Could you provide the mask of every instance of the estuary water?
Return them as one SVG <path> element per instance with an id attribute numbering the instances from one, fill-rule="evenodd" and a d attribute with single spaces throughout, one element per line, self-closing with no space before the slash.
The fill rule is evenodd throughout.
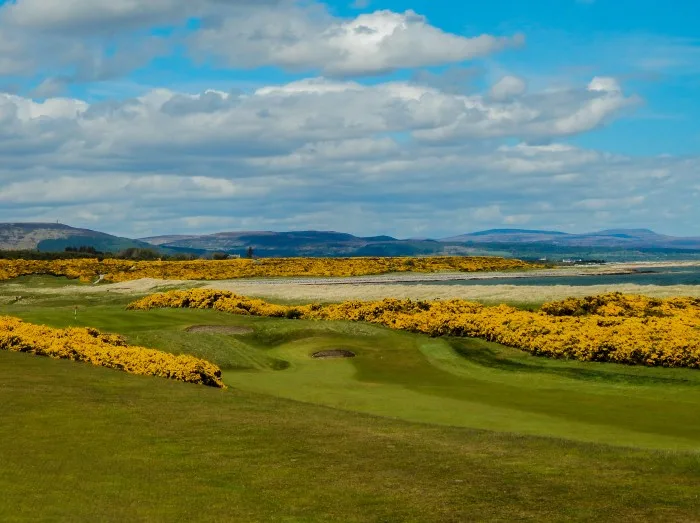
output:
<path id="1" fill-rule="evenodd" d="M 545 286 L 557 285 L 580 286 L 629 284 L 666 286 L 675 285 L 700 285 L 700 266 L 668 266 L 638 269 L 631 273 L 617 274 L 593 274 L 589 275 L 539 276 L 500 277 L 477 279 L 459 279 L 440 281 L 430 281 L 430 285 L 481 285 L 485 286 L 498 285 Z M 402 281 L 403 285 L 416 285 L 426 282 L 414 281 Z"/>

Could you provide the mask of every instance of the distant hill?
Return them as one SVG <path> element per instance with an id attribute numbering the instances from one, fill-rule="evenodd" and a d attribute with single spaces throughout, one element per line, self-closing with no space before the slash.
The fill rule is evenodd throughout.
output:
<path id="1" fill-rule="evenodd" d="M 232 254 L 244 255 L 248 247 L 252 247 L 257 256 L 357 256 L 470 255 L 493 255 L 556 260 L 565 258 L 612 259 L 680 258 L 692 251 L 700 254 L 700 238 L 679 238 L 657 234 L 647 229 L 613 229 L 583 234 L 571 234 L 559 231 L 519 229 L 491 229 L 438 240 L 419 238 L 402 240 L 389 236 L 361 237 L 333 231 L 291 231 L 287 232 L 259 231 L 223 232 L 205 235 L 162 236 L 141 239 L 162 248 L 189 249 L 226 252 Z"/>
<path id="2" fill-rule="evenodd" d="M 0 223 L 0 250 L 38 250 L 48 252 L 63 251 L 67 247 L 93 246 L 97 251 L 110 252 L 117 252 L 131 247 L 142 248 L 154 248 L 147 243 L 87 229 L 76 228 L 57 223 Z"/>
<path id="3" fill-rule="evenodd" d="M 491 229 L 489 230 L 479 231 L 442 239 L 443 242 L 458 242 L 456 243 L 471 242 L 475 243 L 500 242 L 514 243 L 521 242 L 536 242 L 541 241 L 546 242 L 555 241 L 559 238 L 565 236 L 569 236 L 565 233 L 556 231 L 532 230 L 510 229 Z"/>
<path id="4" fill-rule="evenodd" d="M 164 245 L 170 243 L 192 239 L 200 237 L 196 235 L 164 235 L 162 236 L 156 236 L 152 237 L 140 238 L 139 241 L 150 244 L 156 246 Z"/>
<path id="5" fill-rule="evenodd" d="M 411 256 L 422 255 L 485 255 L 554 260 L 570 259 L 625 260 L 700 258 L 700 237 L 683 238 L 658 234 L 648 229 L 612 229 L 582 234 L 574 234 L 549 230 L 511 229 L 490 229 L 437 240 L 425 238 L 399 239 L 386 235 L 363 237 L 332 231 L 239 231 L 200 235 L 183 235 L 175 234 L 138 239 L 123 238 L 97 231 L 53 223 L 0 223 L 0 250 L 36 249 L 48 252 L 62 251 L 67 247 L 91 246 L 99 251 L 115 253 L 131 247 L 156 249 L 165 254 L 191 254 L 197 256 L 207 255 L 217 251 L 244 256 L 248 248 L 252 247 L 256 256 L 269 257 Z"/>
<path id="6" fill-rule="evenodd" d="M 358 237 L 350 234 L 331 231 L 294 231 L 284 232 L 262 231 L 241 231 L 237 232 L 226 232 L 197 236 L 165 236 L 144 238 L 140 240 L 162 247 L 184 249 L 198 249 L 244 255 L 251 246 L 257 256 L 384 256 L 431 254 L 442 252 L 445 247 L 435 240 L 418 241 L 401 240 L 388 236 Z"/>
<path id="7" fill-rule="evenodd" d="M 676 237 L 658 234 L 648 229 L 613 229 L 581 234 L 572 234 L 556 231 L 507 229 L 492 229 L 443 239 L 440 241 L 450 243 L 477 244 L 544 244 L 552 246 L 571 247 L 658 249 L 681 249 L 700 250 L 700 237 Z"/>

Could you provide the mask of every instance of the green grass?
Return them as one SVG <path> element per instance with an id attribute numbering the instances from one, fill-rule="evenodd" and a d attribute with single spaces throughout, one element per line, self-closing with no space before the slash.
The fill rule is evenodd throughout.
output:
<path id="1" fill-rule="evenodd" d="M 20 285 L 29 290 L 37 288 L 61 288 L 73 286 L 79 286 L 90 285 L 75 279 L 70 279 L 66 277 L 60 277 L 44 275 L 32 275 L 28 276 L 22 276 L 12 279 L 7 283 Z"/>
<path id="2" fill-rule="evenodd" d="M 0 353 L 0 464 L 0 521 L 397 521 L 693 521 L 700 515 L 700 465 L 697 454 L 655 452 L 447 427 L 423 425 L 325 408 L 238 390 L 218 390 L 160 379 L 134 376 L 86 365 L 11 353 Z"/>
<path id="3" fill-rule="evenodd" d="M 60 327 L 73 325 L 97 327 L 105 331 L 125 334 L 131 343 L 177 353 L 193 354 L 220 365 L 226 383 L 239 389 L 316 404 L 412 421 L 571 439 L 582 441 L 658 449 L 699 450 L 700 444 L 700 374 L 697 370 L 650 368 L 545 359 L 492 343 L 471 339 L 436 339 L 372 325 L 338 321 L 309 321 L 237 316 L 208 310 L 183 310 L 125 311 L 126 296 L 110 296 L 106 306 L 93 303 L 99 296 L 77 296 L 66 306 L 50 295 L 40 300 L 0 307 L 0 313 L 10 313 L 32 322 Z M 188 326 L 213 324 L 245 326 L 254 330 L 251 334 L 232 335 L 186 332 Z M 358 357 L 342 360 L 318 360 L 310 357 L 313 352 L 331 348 L 351 349 Z M 77 319 L 74 315 L 75 300 L 80 300 Z"/>
<path id="4" fill-rule="evenodd" d="M 124 334 L 132 343 L 203 357 L 222 366 L 227 391 L 125 374 L 82 364 L 0 352 L 0 492 L 0 520 L 223 521 L 600 521 L 692 521 L 700 519 L 700 374 L 697 370 L 648 368 L 544 359 L 491 343 L 469 339 L 434 339 L 366 324 L 244 317 L 210 311 L 187 310 L 125 311 L 129 296 L 63 295 L 30 294 L 34 280 L 29 280 L 22 302 L 0 305 L 0 313 L 54 326 L 87 325 Z M 229 325 L 250 327 L 252 333 L 233 335 L 186 332 L 191 325 Z M 310 354 L 328 348 L 350 349 L 358 357 L 341 360 L 315 360 Z"/>

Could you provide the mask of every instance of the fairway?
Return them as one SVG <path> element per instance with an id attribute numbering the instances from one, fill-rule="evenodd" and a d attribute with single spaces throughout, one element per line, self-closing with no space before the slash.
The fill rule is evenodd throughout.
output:
<path id="1" fill-rule="evenodd" d="M 0 516 L 3 521 L 69 520 L 92 521 L 442 521 L 507 521 L 616 520 L 692 521 L 700 512 L 697 485 L 700 480 L 700 465 L 696 454 L 664 453 L 410 423 L 334 410 L 237 390 L 226 391 L 127 374 L 64 361 L 0 352 L 0 434 L 5 442 L 0 448 L 2 498 Z"/>
<path id="2" fill-rule="evenodd" d="M 93 306 L 79 313 L 79 323 L 126 335 L 133 344 L 201 357 L 219 365 L 224 370 L 224 380 L 230 387 L 319 404 L 414 421 L 661 449 L 699 449 L 700 441 L 700 373 L 690 369 L 653 369 L 607 364 L 549 360 L 487 342 L 470 339 L 432 339 L 427 336 L 394 331 L 378 326 L 344 322 L 322 322 L 234 316 L 213 311 L 189 310 L 124 311 L 122 306 Z M 73 307 L 52 307 L 13 311 L 28 321 L 56 326 L 73 325 Z M 236 335 L 186 331 L 191 325 L 237 325 L 252 329 L 252 333 Z M 314 352 L 335 348 L 351 350 L 357 358 L 331 360 L 311 358 Z"/>
<path id="3" fill-rule="evenodd" d="M 68 510 L 78 519 L 169 521 L 194 518 L 192 502 L 207 506 L 195 519 L 247 521 L 366 521 L 563 520 L 594 520 L 614 514 L 617 520 L 693 521 L 700 513 L 697 485 L 700 480 L 700 372 L 690 369 L 650 368 L 538 358 L 514 349 L 475 339 L 436 338 L 360 323 L 237 316 L 210 310 L 167 309 L 144 312 L 124 310 L 132 295 L 70 294 L 71 284 L 46 278 L 25 278 L 21 301 L 1 300 L 0 313 L 55 327 L 89 326 L 124 335 L 133 344 L 201 357 L 221 366 L 228 389 L 224 392 L 158 378 L 139 377 L 77 363 L 0 352 L 0 390 L 5 444 L 0 459 L 9 466 L 0 486 L 8 495 L 0 507 L 0 519 L 65 518 Z M 25 488 L 36 483 L 50 486 L 50 499 L 40 508 Z M 312 358 L 313 353 L 329 350 L 351 351 L 353 358 Z M 66 285 L 64 295 L 36 292 L 48 285 Z"/>

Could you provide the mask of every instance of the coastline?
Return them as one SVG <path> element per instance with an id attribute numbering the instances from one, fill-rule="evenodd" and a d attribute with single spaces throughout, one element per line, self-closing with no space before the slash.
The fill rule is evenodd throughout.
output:
<path id="1" fill-rule="evenodd" d="M 123 282 L 94 285 L 77 284 L 59 288 L 34 288 L 31 292 L 37 294 L 57 294 L 74 295 L 107 293 L 140 295 L 167 290 L 192 288 L 196 287 L 231 291 L 243 295 L 290 302 L 328 302 L 348 300 L 372 300 L 391 298 L 422 300 L 437 299 L 463 299 L 488 303 L 539 303 L 571 297 L 579 297 L 617 291 L 629 294 L 641 294 L 653 297 L 687 296 L 700 298 L 700 285 L 664 285 L 625 283 L 602 283 L 580 286 L 555 283 L 559 277 L 631 274 L 650 269 L 677 267 L 700 267 L 700 261 L 680 262 L 650 262 L 616 263 L 592 266 L 580 266 L 507 272 L 461 273 L 398 273 L 358 277 L 233 279 L 229 280 L 164 280 L 147 278 Z M 553 277 L 552 285 L 507 284 L 474 284 L 444 285 L 446 281 L 480 281 L 499 278 L 538 278 Z M 6 282 L 0 286 L 6 296 L 27 291 L 21 284 Z"/>
<path id="2" fill-rule="evenodd" d="M 224 281 L 235 281 L 243 283 L 254 283 L 260 285 L 284 285 L 288 284 L 309 285 L 353 285 L 393 283 L 410 283 L 481 280 L 505 278 L 564 277 L 581 276 L 634 274 L 646 269 L 670 267 L 700 267 L 700 261 L 694 261 L 670 262 L 625 262 L 595 265 L 576 266 L 547 269 L 538 269 L 511 271 L 465 272 L 415 273 L 411 272 L 361 276 L 355 277 L 299 277 L 277 278 L 245 278 L 237 280 L 220 280 Z M 207 288 L 211 282 L 207 281 Z"/>

